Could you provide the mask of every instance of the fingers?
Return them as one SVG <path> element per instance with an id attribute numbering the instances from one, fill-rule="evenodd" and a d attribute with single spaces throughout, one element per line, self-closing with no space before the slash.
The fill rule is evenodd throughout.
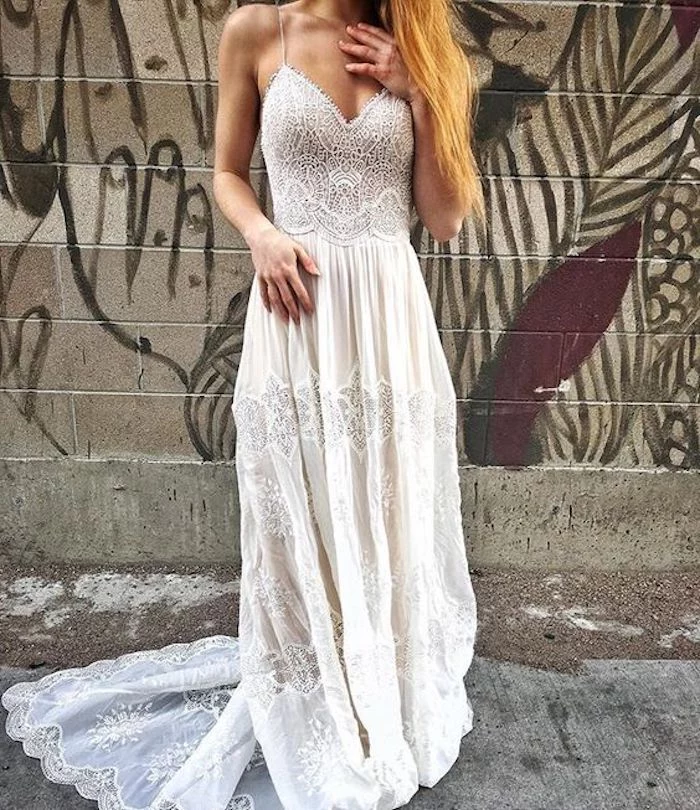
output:
<path id="1" fill-rule="evenodd" d="M 380 28 L 360 21 L 356 26 L 348 26 L 346 30 L 354 37 L 364 42 L 372 43 L 376 48 L 382 44 L 389 43 L 393 41 L 392 35 L 388 32 Z"/>
<path id="2" fill-rule="evenodd" d="M 295 272 L 288 279 L 292 287 L 305 311 L 310 315 L 313 311 L 313 304 L 310 296 L 299 275 Z"/>
<path id="3" fill-rule="evenodd" d="M 362 74 L 370 77 L 378 81 L 382 81 L 379 78 L 379 70 L 376 64 L 368 63 L 362 63 L 359 62 L 355 63 L 346 63 L 344 68 L 356 74 Z"/>
<path id="4" fill-rule="evenodd" d="M 269 283 L 268 288 L 269 298 L 273 309 L 285 323 L 288 322 L 289 315 L 282 301 L 276 286 L 274 283 Z"/>
<path id="5" fill-rule="evenodd" d="M 272 310 L 272 308 L 269 295 L 267 286 L 267 282 L 262 278 L 258 276 L 259 287 L 264 306 L 270 313 Z"/>
<path id="6" fill-rule="evenodd" d="M 375 58 L 376 49 L 365 45 L 361 45 L 354 43 L 347 43 L 341 40 L 339 44 L 342 50 L 359 58 L 363 58 L 365 61 L 369 61 Z"/>
<path id="7" fill-rule="evenodd" d="M 298 244 L 295 247 L 298 257 L 301 262 L 303 267 L 309 272 L 316 275 L 320 275 L 320 272 L 314 261 L 302 245 Z"/>
<path id="8" fill-rule="evenodd" d="M 279 276 L 268 283 L 268 291 L 273 308 L 286 324 L 289 320 L 290 316 L 294 319 L 295 323 L 299 323 L 299 310 L 285 278 Z"/>
<path id="9" fill-rule="evenodd" d="M 286 308 L 288 313 L 297 324 L 301 321 L 297 304 L 289 286 L 287 277 L 277 281 L 277 289 L 284 305 Z"/>
<path id="10" fill-rule="evenodd" d="M 284 264 L 280 269 L 259 277 L 261 295 L 265 306 L 270 312 L 275 311 L 286 324 L 290 317 L 298 324 L 300 323 L 300 312 L 299 305 L 309 314 L 313 314 L 314 308 L 313 300 L 301 278 L 296 265 L 299 263 L 310 273 L 317 276 L 321 274 L 313 259 L 301 244 L 294 242 L 293 247 L 298 261 L 293 268 Z"/>
<path id="11" fill-rule="evenodd" d="M 268 280 L 267 289 L 270 301 L 275 312 L 287 323 L 290 315 L 297 324 L 301 321 L 297 303 L 291 291 L 287 278 L 281 274 L 277 274 L 274 278 Z"/>
<path id="12" fill-rule="evenodd" d="M 300 324 L 300 314 L 297 299 L 308 314 L 312 314 L 314 310 L 313 302 L 299 275 L 296 272 L 287 277 L 281 277 L 266 284 L 266 294 L 273 307 L 286 323 L 291 315 L 296 324 Z"/>

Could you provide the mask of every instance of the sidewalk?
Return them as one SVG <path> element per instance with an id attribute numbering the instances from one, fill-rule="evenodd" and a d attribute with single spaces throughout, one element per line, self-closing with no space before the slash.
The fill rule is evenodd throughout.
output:
<path id="1" fill-rule="evenodd" d="M 476 571 L 472 571 L 480 617 L 475 660 L 465 680 L 475 709 L 475 729 L 463 739 L 462 754 L 450 773 L 433 789 L 421 789 L 409 807 L 422 810 L 700 810 L 700 573 L 630 574 Z M 111 572 L 47 567 L 0 573 L 0 599 L 5 607 L 0 625 L 0 689 L 59 667 L 83 665 L 98 658 L 215 633 L 235 634 L 237 584 L 232 571 L 129 569 Z M 95 803 L 82 800 L 72 787 L 49 784 L 34 761 L 4 734 L 0 736 L 0 810 L 96 810 Z"/>

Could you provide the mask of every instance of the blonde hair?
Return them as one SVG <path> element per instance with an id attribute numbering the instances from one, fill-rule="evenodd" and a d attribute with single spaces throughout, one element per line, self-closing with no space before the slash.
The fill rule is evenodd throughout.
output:
<path id="1" fill-rule="evenodd" d="M 436 159 L 442 173 L 456 181 L 457 194 L 467 214 L 475 214 L 483 225 L 485 218 L 485 204 L 480 174 L 474 152 L 474 126 L 479 96 L 475 70 L 460 43 L 466 38 L 466 32 L 452 0 L 374 0 L 376 10 L 385 28 L 393 35 L 407 69 L 424 95 L 435 118 Z"/>

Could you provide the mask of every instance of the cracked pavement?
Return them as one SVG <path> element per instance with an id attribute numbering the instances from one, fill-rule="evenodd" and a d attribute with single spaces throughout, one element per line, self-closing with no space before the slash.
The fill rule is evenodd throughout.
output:
<path id="1" fill-rule="evenodd" d="M 474 662 L 465 679 L 475 710 L 475 728 L 463 739 L 461 755 L 451 771 L 432 789 L 422 788 L 408 806 L 425 810 L 700 810 L 700 571 L 658 572 L 532 571 L 473 568 L 472 575 L 477 600 L 478 628 Z M 238 582 L 235 568 L 194 566 L 123 566 L 100 569 L 87 566 L 43 565 L 0 568 L 0 690 L 19 680 L 35 679 L 57 668 L 84 665 L 98 659 L 213 634 L 236 634 Z M 26 756 L 18 743 L 0 736 L 0 810 L 88 810 L 96 805 L 81 798 L 72 787 L 47 782 L 37 761 Z"/>

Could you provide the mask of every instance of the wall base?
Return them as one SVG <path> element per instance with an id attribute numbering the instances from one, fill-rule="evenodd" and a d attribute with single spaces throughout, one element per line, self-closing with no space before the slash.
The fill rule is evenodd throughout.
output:
<path id="1" fill-rule="evenodd" d="M 148 562 L 240 565 L 238 504 L 235 465 L 194 462 L 107 460 L 29 460 L 0 460 L 0 561 L 17 563 L 62 562 L 110 564 Z M 463 517 L 470 565 L 501 568 L 633 570 L 679 570 L 700 567 L 700 473 L 632 471 L 577 468 L 529 468 L 521 470 L 470 467 L 461 469 Z"/>

